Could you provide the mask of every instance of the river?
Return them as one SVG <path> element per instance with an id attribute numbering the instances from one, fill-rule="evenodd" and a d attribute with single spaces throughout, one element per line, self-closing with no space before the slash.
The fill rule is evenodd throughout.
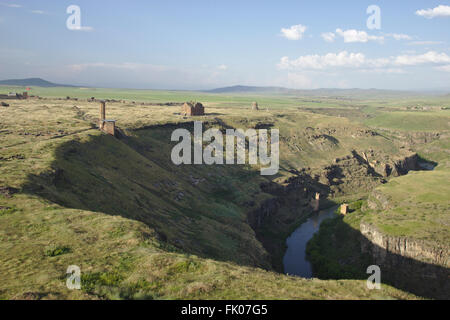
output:
<path id="1" fill-rule="evenodd" d="M 306 244 L 319 229 L 320 225 L 325 219 L 333 217 L 338 206 L 333 206 L 333 207 L 323 210 L 317 213 L 313 213 L 309 218 L 294 231 L 286 241 L 288 247 L 283 259 L 284 271 L 287 274 L 300 276 L 306 278 L 311 278 L 313 277 L 311 265 L 306 258 Z"/>

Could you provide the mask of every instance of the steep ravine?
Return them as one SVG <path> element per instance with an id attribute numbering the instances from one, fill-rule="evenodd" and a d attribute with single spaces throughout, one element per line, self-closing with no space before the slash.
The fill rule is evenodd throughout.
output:
<path id="1" fill-rule="evenodd" d="M 393 170 L 378 172 L 371 164 L 366 154 L 353 151 L 351 155 L 335 160 L 333 164 L 315 170 L 305 169 L 285 181 L 284 185 L 270 183 L 261 186 L 263 191 L 273 195 L 273 198 L 265 201 L 259 207 L 248 212 L 247 217 L 248 222 L 255 232 L 258 239 L 271 256 L 272 267 L 279 272 L 283 271 L 282 261 L 286 247 L 285 240 L 299 225 L 305 221 L 312 211 L 310 204 L 315 194 L 319 192 L 321 199 L 319 207 L 323 208 L 331 206 L 335 197 L 351 197 L 355 194 L 366 194 L 379 185 L 386 182 L 385 178 L 406 174 L 411 170 L 417 170 L 419 157 L 414 152 L 402 158 L 390 159 L 383 165 L 383 169 L 387 166 L 394 168 Z"/>
<path id="2" fill-rule="evenodd" d="M 437 163 L 425 161 L 414 154 L 403 159 L 397 159 L 393 164 L 395 175 L 399 174 L 404 176 L 395 178 L 371 191 L 367 200 L 350 202 L 350 214 L 337 217 L 322 227 L 318 234 L 308 246 L 315 274 L 322 279 L 366 279 L 366 267 L 373 264 L 380 266 L 382 282 L 426 298 L 449 299 L 450 293 L 449 281 L 450 277 L 448 235 L 448 193 L 445 183 L 449 180 L 445 168 L 432 171 Z M 405 176 L 412 168 L 416 171 Z"/>

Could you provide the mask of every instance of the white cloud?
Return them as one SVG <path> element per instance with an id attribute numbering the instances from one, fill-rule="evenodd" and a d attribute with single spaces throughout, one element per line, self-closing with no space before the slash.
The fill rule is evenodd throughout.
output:
<path id="1" fill-rule="evenodd" d="M 450 63 L 450 57 L 445 53 L 439 53 L 434 51 L 430 51 L 426 53 L 421 55 L 404 55 L 398 56 L 393 60 L 393 64 L 400 66 L 411 66 L 432 63 L 430 64 L 435 64 Z"/>
<path id="2" fill-rule="evenodd" d="M 298 25 L 294 25 L 289 28 L 282 28 L 281 31 L 281 35 L 286 38 L 290 40 L 297 40 L 302 39 L 303 35 L 307 28 L 304 26 L 300 24 Z"/>
<path id="3" fill-rule="evenodd" d="M 354 29 L 344 30 L 338 28 L 337 30 L 336 28 L 336 33 L 340 36 L 344 38 L 344 42 L 346 43 L 359 42 L 365 43 L 369 41 L 383 41 L 385 37 L 381 36 L 376 36 L 368 35 L 367 32 L 363 31 L 359 31 Z"/>
<path id="4" fill-rule="evenodd" d="M 322 33 L 321 36 L 326 42 L 334 42 L 335 40 L 335 34 L 332 32 L 328 32 L 326 33 Z"/>
<path id="5" fill-rule="evenodd" d="M 404 70 L 400 68 L 374 68 L 370 69 L 370 68 L 368 69 L 361 69 L 360 71 L 364 73 L 384 74 L 405 74 L 408 73 Z"/>
<path id="6" fill-rule="evenodd" d="M 32 10 L 31 12 L 35 14 L 45 14 L 45 12 L 41 10 Z"/>
<path id="7" fill-rule="evenodd" d="M 22 8 L 23 6 L 18 4 L 8 3 L 0 3 L 3 7 L 4 6 L 12 8 Z"/>
<path id="8" fill-rule="evenodd" d="M 226 70 L 229 68 L 224 64 L 222 64 L 218 66 L 218 69 L 221 70 Z"/>
<path id="9" fill-rule="evenodd" d="M 442 44 L 445 42 L 441 41 L 411 41 L 413 42 L 409 42 L 408 45 L 435 45 Z"/>
<path id="10" fill-rule="evenodd" d="M 450 72 L 450 65 L 444 65 L 446 66 L 442 66 L 435 68 L 441 71 Z"/>
<path id="11" fill-rule="evenodd" d="M 282 57 L 279 64 L 277 65 L 279 69 L 296 70 L 323 70 L 329 68 L 334 68 L 338 67 L 343 68 L 380 69 L 384 69 L 379 72 L 396 73 L 404 72 L 397 67 L 427 65 L 435 65 L 450 64 L 450 57 L 445 53 L 439 53 L 434 51 L 430 51 L 424 54 L 418 55 L 406 55 L 394 56 L 387 58 L 368 59 L 363 53 L 348 53 L 346 50 L 339 53 L 330 53 L 323 55 L 311 55 L 301 56 L 297 59 L 291 60 L 287 57 Z"/>
<path id="12" fill-rule="evenodd" d="M 426 9 L 418 10 L 416 11 L 416 15 L 422 16 L 429 19 L 436 17 L 450 17 L 450 6 L 444 5 L 440 5 L 432 9 Z"/>
<path id="13" fill-rule="evenodd" d="M 287 57 L 283 57 L 278 65 L 279 69 L 288 69 L 292 68 L 297 69 L 314 69 L 318 70 L 327 68 L 328 67 L 357 67 L 365 63 L 365 58 L 364 54 L 360 53 L 350 53 L 343 51 L 337 54 L 333 53 L 329 53 L 323 56 L 317 55 L 310 55 L 302 56 L 294 60 L 291 60 Z"/>
<path id="14" fill-rule="evenodd" d="M 406 34 L 399 34 L 393 33 L 391 34 L 387 34 L 387 36 L 394 38 L 396 40 L 412 40 L 412 37 Z"/>
<path id="15" fill-rule="evenodd" d="M 112 63 L 97 62 L 93 63 L 73 64 L 68 66 L 70 71 L 77 72 L 83 71 L 87 69 L 98 68 L 110 69 L 131 70 L 147 70 L 162 71 L 166 71 L 170 69 L 170 67 L 147 64 L 134 63 L 130 62 L 118 63 Z"/>

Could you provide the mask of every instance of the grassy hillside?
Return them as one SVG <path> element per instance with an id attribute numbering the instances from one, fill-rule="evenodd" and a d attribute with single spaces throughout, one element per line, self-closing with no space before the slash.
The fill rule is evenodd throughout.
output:
<path id="1" fill-rule="evenodd" d="M 421 111 L 415 111 L 405 112 L 401 111 L 393 112 L 384 112 L 364 122 L 368 125 L 375 127 L 400 130 L 409 131 L 417 131 L 421 132 L 432 131 L 450 130 L 450 110 L 434 110 L 425 112 Z"/>
<path id="2" fill-rule="evenodd" d="M 450 237 L 450 231 L 448 227 L 450 223 L 450 201 L 448 196 L 450 193 L 450 187 L 448 183 L 450 180 L 450 170 L 438 170 L 431 172 L 413 172 L 403 177 L 398 178 L 382 186 L 378 187 L 374 193 L 369 197 L 369 201 L 373 202 L 375 213 L 369 214 L 363 220 L 376 226 L 385 234 L 394 236 L 407 237 L 424 241 L 434 246 L 447 244 Z"/>

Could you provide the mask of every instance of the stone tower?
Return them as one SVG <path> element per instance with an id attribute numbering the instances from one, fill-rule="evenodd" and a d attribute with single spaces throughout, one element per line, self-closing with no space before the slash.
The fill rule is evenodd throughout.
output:
<path id="1" fill-rule="evenodd" d="M 312 207 L 314 212 L 318 212 L 319 211 L 320 203 L 320 193 L 316 192 L 315 195 L 314 199 L 311 200 L 311 205 Z"/>
<path id="2" fill-rule="evenodd" d="M 106 102 L 102 100 L 100 103 L 100 111 L 99 126 L 100 130 L 104 132 L 113 136 L 115 136 L 115 120 L 107 120 L 106 117 Z"/>

